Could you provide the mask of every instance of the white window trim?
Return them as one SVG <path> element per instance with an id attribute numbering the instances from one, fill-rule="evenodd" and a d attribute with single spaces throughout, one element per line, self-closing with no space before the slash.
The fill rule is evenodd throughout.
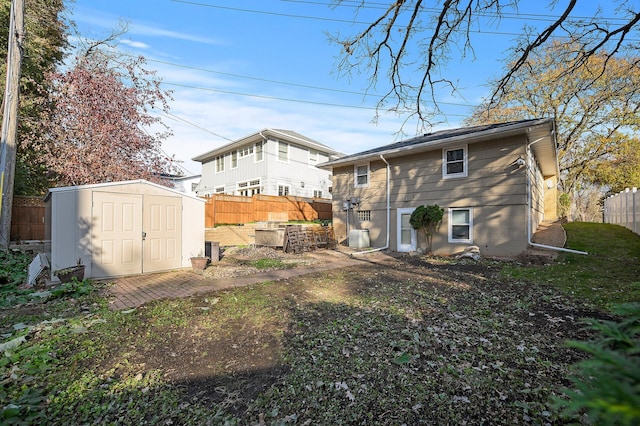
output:
<path id="1" fill-rule="evenodd" d="M 468 145 L 463 145 L 447 148 L 443 148 L 442 153 L 442 179 L 462 178 L 468 176 Z M 463 149 L 463 173 L 453 173 L 449 174 L 446 172 L 447 168 L 447 152 L 450 151 L 458 150 Z"/>
<path id="2" fill-rule="evenodd" d="M 254 145 L 246 145 L 242 147 L 241 147 L 237 150 L 237 154 L 239 159 L 245 158 L 254 155 Z"/>
<path id="3" fill-rule="evenodd" d="M 461 207 L 459 208 L 448 208 L 448 243 L 454 243 L 473 244 L 473 207 Z M 452 233 L 453 222 L 452 219 L 453 211 L 459 211 L 461 210 L 465 210 L 469 211 L 469 239 L 454 239 Z"/>
<path id="4" fill-rule="evenodd" d="M 214 187 L 213 193 L 216 194 L 224 194 L 225 192 L 225 186 L 223 185 L 221 186 Z M 220 189 L 223 191 L 218 191 Z"/>
<path id="5" fill-rule="evenodd" d="M 262 141 L 260 142 L 256 142 L 254 148 L 254 163 L 258 163 L 264 161 L 265 153 L 266 142 Z M 258 151 L 258 146 L 261 146 L 261 157 L 262 158 L 258 159 L 257 149 Z"/>
<path id="6" fill-rule="evenodd" d="M 286 142 L 278 141 L 277 142 L 277 151 L 276 160 L 279 162 L 285 163 L 289 163 L 290 155 L 290 144 Z M 284 160 L 280 159 L 280 144 L 286 145 L 287 147 L 287 156 L 286 160 Z"/>
<path id="7" fill-rule="evenodd" d="M 288 188 L 288 194 L 286 195 L 281 195 L 284 196 L 291 196 L 291 185 L 285 184 L 277 184 L 277 188 L 278 194 L 280 197 L 279 191 L 280 193 L 280 187 L 287 188 Z"/>
<path id="8" fill-rule="evenodd" d="M 230 163 L 231 167 L 230 167 L 232 170 L 237 168 L 238 166 L 238 161 L 240 157 L 239 154 L 240 153 L 236 150 L 237 151 L 232 151 L 230 155 Z M 235 153 L 235 166 L 233 165 L 234 161 L 233 157 Z"/>
<path id="9" fill-rule="evenodd" d="M 220 173 L 224 173 L 225 169 L 225 154 L 217 156 L 214 159 L 214 169 L 216 174 Z M 218 159 L 221 159 L 222 161 L 221 166 L 222 164 L 221 170 L 218 170 Z"/>
<path id="10" fill-rule="evenodd" d="M 371 176 L 370 163 L 362 163 L 358 164 L 354 164 L 354 187 L 357 188 L 365 188 L 369 186 Z M 361 166 L 366 166 L 367 168 L 367 183 L 365 184 L 358 184 L 358 167 L 363 167 Z"/>

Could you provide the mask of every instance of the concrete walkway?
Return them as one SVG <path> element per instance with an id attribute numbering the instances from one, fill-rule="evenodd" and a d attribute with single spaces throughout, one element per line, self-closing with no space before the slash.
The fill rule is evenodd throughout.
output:
<path id="1" fill-rule="evenodd" d="M 393 262 L 393 257 L 381 252 L 352 257 L 347 253 L 331 250 L 318 250 L 308 254 L 318 260 L 315 264 L 281 270 L 274 270 L 230 278 L 216 279 L 209 279 L 191 270 L 181 270 L 116 278 L 108 281 L 113 284 L 108 288 L 108 296 L 110 300 L 110 309 L 115 310 L 122 310 L 134 308 L 155 300 L 170 298 L 183 298 L 198 294 L 206 293 L 269 281 L 274 281 L 319 272 L 347 267 L 373 263 L 382 264 Z"/>

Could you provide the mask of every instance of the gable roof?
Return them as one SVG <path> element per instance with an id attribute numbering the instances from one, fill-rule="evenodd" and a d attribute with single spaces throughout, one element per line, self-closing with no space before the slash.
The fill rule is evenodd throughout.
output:
<path id="1" fill-rule="evenodd" d="M 558 174 L 557 154 L 555 140 L 555 128 L 554 119 L 548 119 L 534 119 L 443 130 L 430 133 L 338 158 L 318 165 L 319 168 L 330 170 L 334 167 L 343 166 L 380 159 L 381 154 L 386 158 L 390 158 L 414 154 L 464 143 L 468 144 L 517 135 L 527 135 L 531 149 L 538 160 L 543 176 L 552 176 Z"/>
<path id="2" fill-rule="evenodd" d="M 291 130 L 265 128 L 259 131 L 231 142 L 213 150 L 192 158 L 193 161 L 204 162 L 211 160 L 215 157 L 236 149 L 247 144 L 254 143 L 270 138 L 292 143 L 308 148 L 327 153 L 331 158 L 342 154 L 323 144 Z"/>

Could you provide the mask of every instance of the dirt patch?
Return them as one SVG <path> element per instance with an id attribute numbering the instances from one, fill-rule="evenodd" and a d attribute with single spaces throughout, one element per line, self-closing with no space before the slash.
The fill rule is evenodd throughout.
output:
<path id="1" fill-rule="evenodd" d="M 457 363 L 465 359 L 464 348 L 484 345 L 489 350 L 515 352 L 496 364 L 515 371 L 523 367 L 511 359 L 531 350 L 527 359 L 534 359 L 542 352 L 548 360 L 566 365 L 577 360 L 580 355 L 563 347 L 564 340 L 587 337 L 580 320 L 594 312 L 580 311 L 554 292 L 527 283 L 506 281 L 500 278 L 500 262 L 443 259 L 414 256 L 404 256 L 382 264 L 370 263 L 357 267 L 352 267 L 176 301 L 176 306 L 166 313 L 168 325 L 163 325 L 156 310 L 164 308 L 166 302 L 153 303 L 139 308 L 140 321 L 149 327 L 131 330 L 132 335 L 122 336 L 119 346 L 138 345 L 128 356 L 128 361 L 142 369 L 161 371 L 166 379 L 184 390 L 185 399 L 216 403 L 230 413 L 241 418 L 257 414 L 248 412 L 258 396 L 290 381 L 293 366 L 301 362 L 310 363 L 329 377 L 341 361 L 321 358 L 341 350 L 341 357 L 348 359 L 356 354 L 352 348 L 322 347 L 323 343 L 335 345 L 336 335 L 356 341 L 356 351 L 363 354 L 377 354 L 390 341 L 385 328 L 395 328 L 399 334 L 390 352 L 402 362 L 416 342 L 413 336 L 432 340 L 419 358 L 415 358 L 415 374 L 431 374 L 434 365 L 452 357 Z M 266 250 L 244 249 L 225 256 L 226 267 L 238 274 L 243 274 L 243 262 L 270 256 L 285 259 L 287 255 Z M 468 368 L 487 368 L 479 362 L 485 352 L 481 351 L 466 361 Z M 381 386 L 379 380 L 394 380 L 385 376 L 375 378 L 362 386 Z M 459 385 L 448 376 L 445 381 L 454 393 Z M 552 380 L 564 383 L 560 370 L 554 370 Z M 312 336 L 313 347 L 304 348 L 305 336 Z M 354 323 L 366 328 L 361 336 L 353 329 Z M 530 380 L 541 374 L 532 369 Z M 138 335 L 142 329 L 147 330 L 143 340 Z M 104 365 L 118 361 L 116 355 Z M 350 372 L 356 375 L 367 375 L 367 372 Z"/>
<path id="2" fill-rule="evenodd" d="M 299 266 L 311 265 L 319 261 L 308 253 L 296 254 L 289 254 L 285 253 L 281 250 L 277 250 L 269 247 L 230 247 L 223 250 L 220 261 L 210 263 L 203 273 L 204 278 L 215 279 L 230 278 L 252 274 L 272 269 L 280 269 Z M 255 262 L 266 259 L 278 261 L 274 267 L 265 267 L 259 268 L 255 266 Z"/>

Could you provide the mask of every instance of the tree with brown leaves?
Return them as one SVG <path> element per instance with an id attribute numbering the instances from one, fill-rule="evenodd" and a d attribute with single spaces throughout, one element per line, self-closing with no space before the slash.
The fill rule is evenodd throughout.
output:
<path id="1" fill-rule="evenodd" d="M 49 116 L 43 126 L 42 137 L 39 141 L 40 155 L 45 159 L 49 172 L 53 174 L 58 185 L 76 185 L 136 179 L 143 179 L 164 184 L 163 174 L 171 172 L 171 160 L 161 151 L 161 142 L 171 134 L 154 111 L 167 111 L 170 93 L 162 90 L 155 72 L 144 69 L 145 59 L 117 55 L 108 50 L 105 43 L 100 42 L 92 45 L 77 57 L 72 67 L 67 70 L 50 74 L 52 89 Z"/>

